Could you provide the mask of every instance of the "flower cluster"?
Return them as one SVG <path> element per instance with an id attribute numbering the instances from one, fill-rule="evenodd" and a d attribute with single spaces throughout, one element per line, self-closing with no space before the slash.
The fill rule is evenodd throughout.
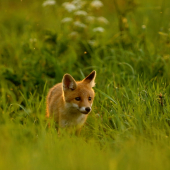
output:
<path id="1" fill-rule="evenodd" d="M 44 1 L 43 5 L 42 3 L 43 6 L 54 5 L 56 4 L 55 0 L 47 0 L 45 1 Z"/>
<path id="2" fill-rule="evenodd" d="M 65 17 L 61 20 L 62 28 L 66 28 L 67 32 L 65 35 L 69 35 L 68 37 L 72 38 L 79 37 L 85 39 L 90 43 L 88 44 L 94 44 L 95 36 L 96 35 L 100 34 L 100 35 L 105 32 L 105 28 L 104 28 L 109 22 L 105 17 L 101 16 L 96 16 L 95 14 L 101 13 L 100 10 L 102 6 L 103 8 L 103 3 L 99 0 L 86 1 L 82 0 L 73 0 L 70 2 L 64 2 L 62 5 L 63 10 L 64 8 L 64 13 Z M 53 0 L 46 0 L 43 4 L 43 6 L 55 4 L 55 1 Z"/>

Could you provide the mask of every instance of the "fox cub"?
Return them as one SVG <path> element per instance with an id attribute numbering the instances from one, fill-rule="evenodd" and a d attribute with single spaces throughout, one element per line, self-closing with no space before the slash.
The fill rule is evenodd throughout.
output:
<path id="1" fill-rule="evenodd" d="M 93 89 L 91 88 L 95 86 L 95 83 L 96 71 L 92 71 L 86 78 L 81 81 L 75 81 L 73 77 L 69 74 L 65 74 L 63 77 L 62 82 L 57 84 L 49 90 L 47 97 L 46 116 L 47 118 L 52 117 L 58 126 L 62 128 L 67 127 L 67 128 L 71 128 L 72 127 L 76 129 L 76 131 L 80 131 L 81 128 L 84 124 L 86 120 L 88 115 L 91 111 L 92 110 L 92 106 L 95 94 Z"/>

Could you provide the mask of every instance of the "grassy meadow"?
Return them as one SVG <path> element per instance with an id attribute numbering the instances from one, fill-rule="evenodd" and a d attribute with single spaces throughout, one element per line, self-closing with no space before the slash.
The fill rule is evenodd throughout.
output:
<path id="1" fill-rule="evenodd" d="M 68 170 L 154 170 L 170 170 L 170 46 L 170 0 L 164 0 L 116 0 L 86 1 L 80 0 L 71 2 L 59 0 L 54 1 L 14 0 L 0 0 L 0 170 L 7 170 L 31 170 L 38 169 L 45 170 L 49 169 Z M 47 128 L 47 123 L 45 119 L 45 100 L 48 90 L 55 84 L 61 81 L 64 73 L 69 73 L 77 80 L 81 80 L 93 70 L 97 71 L 95 91 L 96 95 L 93 106 L 93 110 L 90 114 L 86 123 L 78 137 L 63 132 L 63 136 L 58 136 L 54 127 Z"/>

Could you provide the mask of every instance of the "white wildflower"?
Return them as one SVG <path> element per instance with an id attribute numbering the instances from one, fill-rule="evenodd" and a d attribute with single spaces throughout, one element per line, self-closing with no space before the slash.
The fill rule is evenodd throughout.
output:
<path id="1" fill-rule="evenodd" d="M 41 5 L 45 6 L 50 5 L 55 5 L 56 4 L 55 0 L 48 0 L 44 1 L 45 2 Z"/>
<path id="2" fill-rule="evenodd" d="M 77 11 L 73 14 L 80 16 L 86 16 L 87 14 L 87 12 L 82 10 L 78 10 L 80 11 Z"/>
<path id="3" fill-rule="evenodd" d="M 72 37 L 76 37 L 80 34 L 78 32 L 74 31 L 70 33 L 69 36 Z"/>
<path id="4" fill-rule="evenodd" d="M 93 1 L 92 1 L 90 5 L 91 5 L 91 7 L 98 9 L 103 6 L 103 3 L 99 0 L 95 0 Z"/>
<path id="5" fill-rule="evenodd" d="M 96 45 L 96 41 L 94 40 L 89 40 L 88 43 L 89 45 L 94 46 Z"/>
<path id="6" fill-rule="evenodd" d="M 69 17 L 66 17 L 62 19 L 61 22 L 63 23 L 67 23 L 72 21 L 73 19 Z"/>
<path id="7" fill-rule="evenodd" d="M 75 5 L 71 3 L 67 2 L 66 2 L 62 4 L 67 11 L 70 12 L 75 11 L 77 9 Z"/>
<path id="8" fill-rule="evenodd" d="M 32 43 L 37 41 L 37 39 L 35 38 L 31 38 L 30 41 Z"/>
<path id="9" fill-rule="evenodd" d="M 142 25 L 142 29 L 146 29 L 146 25 Z"/>
<path id="10" fill-rule="evenodd" d="M 97 20 L 99 22 L 104 24 L 108 24 L 109 22 L 106 18 L 101 16 L 102 17 L 98 17 Z"/>
<path id="11" fill-rule="evenodd" d="M 73 0 L 72 3 L 73 4 L 75 5 L 77 9 L 81 9 L 86 3 L 85 1 L 77 0 Z"/>
<path id="12" fill-rule="evenodd" d="M 95 17 L 93 16 L 87 16 L 86 19 L 86 21 L 91 23 L 95 21 Z"/>
<path id="13" fill-rule="evenodd" d="M 76 26 L 81 28 L 85 28 L 86 26 L 86 25 L 79 21 L 75 21 L 74 24 Z"/>
<path id="14" fill-rule="evenodd" d="M 106 30 L 102 27 L 97 27 L 93 29 L 93 32 L 100 32 L 101 33 L 105 31 Z"/>

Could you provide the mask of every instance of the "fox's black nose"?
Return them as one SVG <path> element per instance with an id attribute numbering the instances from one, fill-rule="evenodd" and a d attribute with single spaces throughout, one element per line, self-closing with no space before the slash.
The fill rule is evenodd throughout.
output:
<path id="1" fill-rule="evenodd" d="M 88 112 L 90 112 L 91 108 L 90 107 L 86 107 L 85 110 Z"/>

